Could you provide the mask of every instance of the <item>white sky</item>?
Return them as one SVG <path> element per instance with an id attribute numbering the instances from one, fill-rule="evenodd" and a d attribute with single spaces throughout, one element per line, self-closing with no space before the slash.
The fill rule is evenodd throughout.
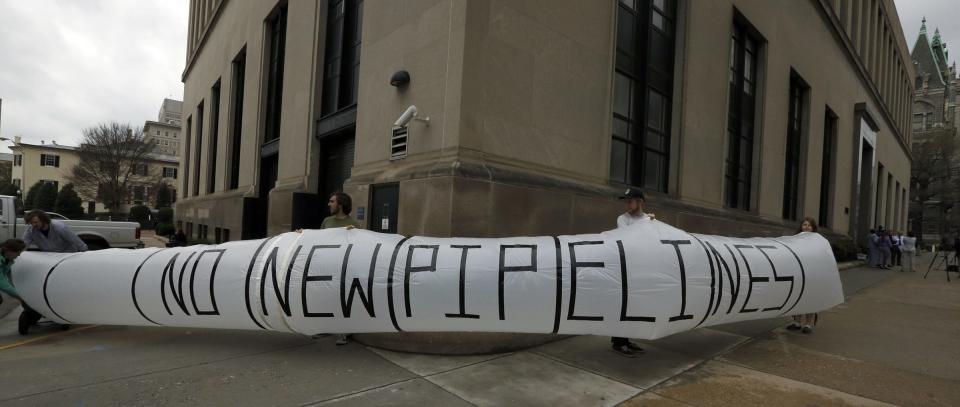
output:
<path id="1" fill-rule="evenodd" d="M 180 78 L 185 62 L 188 7 L 188 0 L 0 0 L 0 97 L 3 101 L 0 119 L 0 136 L 11 138 L 21 134 L 25 142 L 38 143 L 42 140 L 74 145 L 80 140 L 82 129 L 107 120 L 142 126 L 146 120 L 156 120 L 163 97 L 182 99 L 183 90 Z M 0 152 L 9 152 L 10 142 L 0 142 Z"/>
<path id="2" fill-rule="evenodd" d="M 951 63 L 955 61 L 960 54 L 960 0 L 894 0 L 905 34 L 907 45 L 912 51 L 917 38 L 923 17 L 927 19 L 928 38 L 932 40 L 935 28 L 939 28 L 942 40 L 947 43 L 948 57 Z"/>

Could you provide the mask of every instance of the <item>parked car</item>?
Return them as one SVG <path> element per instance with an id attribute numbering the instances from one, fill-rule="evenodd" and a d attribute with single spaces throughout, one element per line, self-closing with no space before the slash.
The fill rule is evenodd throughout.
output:
<path id="1" fill-rule="evenodd" d="M 70 220 L 58 214 L 51 214 L 51 218 L 60 220 L 79 236 L 87 245 L 90 250 L 97 250 L 109 248 L 134 248 L 143 247 L 143 243 L 140 239 L 140 228 L 138 223 L 132 222 L 92 221 Z M 0 195 L 0 241 L 12 238 L 22 238 L 26 225 L 23 218 L 24 212 L 22 202 L 18 197 Z"/>

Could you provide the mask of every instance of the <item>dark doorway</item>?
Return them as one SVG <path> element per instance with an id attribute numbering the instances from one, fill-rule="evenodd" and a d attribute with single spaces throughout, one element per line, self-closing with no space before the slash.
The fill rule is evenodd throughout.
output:
<path id="1" fill-rule="evenodd" d="M 371 192 L 370 205 L 369 229 L 376 232 L 397 234 L 399 193 L 399 184 L 385 184 L 372 186 Z"/>
<path id="2" fill-rule="evenodd" d="M 351 170 L 354 164 L 355 128 L 351 128 L 347 130 L 336 134 L 324 137 L 320 140 L 321 150 L 320 169 L 318 191 L 324 201 L 334 193 L 343 191 L 343 184 L 351 177 Z"/>
<path id="3" fill-rule="evenodd" d="M 244 239 L 252 239 L 263 238 L 267 236 L 267 229 L 269 210 L 269 192 L 274 188 L 278 174 L 278 154 L 262 157 L 260 164 L 260 175 L 258 185 L 258 197 L 253 200 L 249 205 L 245 205 L 244 212 Z"/>

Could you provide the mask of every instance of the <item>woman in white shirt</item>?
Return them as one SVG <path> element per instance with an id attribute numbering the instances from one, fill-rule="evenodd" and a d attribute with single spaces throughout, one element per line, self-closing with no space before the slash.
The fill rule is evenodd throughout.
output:
<path id="1" fill-rule="evenodd" d="M 916 250 L 916 238 L 912 231 L 908 231 L 907 236 L 901 238 L 901 248 L 903 255 L 901 266 L 901 272 L 905 269 L 915 273 L 914 264 L 914 258 Z"/>

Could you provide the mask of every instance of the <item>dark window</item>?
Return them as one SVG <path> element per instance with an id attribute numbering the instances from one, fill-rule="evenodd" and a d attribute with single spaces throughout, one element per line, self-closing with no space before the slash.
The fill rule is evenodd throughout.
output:
<path id="1" fill-rule="evenodd" d="M 13 183 L 17 188 L 21 187 L 21 180 L 19 179 L 13 179 Z"/>
<path id="2" fill-rule="evenodd" d="M 754 138 L 756 121 L 757 67 L 761 41 L 746 24 L 735 21 L 731 43 L 729 94 L 727 126 L 728 146 L 725 170 L 725 204 L 732 208 L 750 210 L 753 174 Z"/>
<path id="3" fill-rule="evenodd" d="M 48 184 L 52 185 L 56 188 L 59 189 L 58 187 L 59 183 L 57 180 L 42 180 L 42 181 L 44 185 L 48 185 Z"/>
<path id="4" fill-rule="evenodd" d="M 327 24 L 326 41 L 324 55 L 324 65 L 321 116 L 325 116 L 356 104 L 358 92 L 358 87 L 362 18 L 362 0 L 330 0 L 327 16 Z"/>
<path id="5" fill-rule="evenodd" d="M 163 167 L 163 178 L 169 178 L 176 179 L 178 174 L 177 173 L 178 169 L 173 167 Z"/>
<path id="6" fill-rule="evenodd" d="M 185 197 L 188 197 L 190 189 L 188 184 L 190 179 L 191 169 L 190 164 L 192 128 L 192 117 L 188 117 L 186 121 L 186 128 L 184 150 L 182 164 L 184 168 L 186 176 L 183 182 Z"/>
<path id="7" fill-rule="evenodd" d="M 827 108 L 825 113 L 822 164 L 821 174 L 819 223 L 821 227 L 828 227 L 830 219 L 830 205 L 832 201 L 833 181 L 833 175 L 835 156 L 835 146 L 838 121 L 837 117 L 831 109 Z"/>
<path id="8" fill-rule="evenodd" d="M 195 170 L 193 174 L 194 175 L 193 186 L 193 195 L 197 197 L 200 193 L 200 185 L 199 187 L 201 168 L 202 148 L 204 113 L 204 103 L 202 100 L 197 108 L 197 122 L 195 142 L 195 157 L 194 166 Z"/>
<path id="9" fill-rule="evenodd" d="M 267 70 L 266 103 L 265 134 L 264 143 L 280 138 L 281 111 L 282 93 L 284 69 L 285 41 L 287 13 L 286 4 L 282 4 L 267 21 L 267 43 L 268 49 Z"/>
<path id="10" fill-rule="evenodd" d="M 134 166 L 133 171 L 134 175 L 144 176 L 148 176 L 149 174 L 149 169 L 147 164 L 137 163 L 139 164 L 134 164 Z"/>
<path id="11" fill-rule="evenodd" d="M 618 4 L 617 29 L 617 51 L 614 84 L 610 181 L 666 192 L 669 164 L 669 142 L 673 79 L 674 53 L 674 21 L 676 6 L 673 0 L 620 0 Z"/>
<path id="12" fill-rule="evenodd" d="M 211 124 L 210 139 L 208 157 L 208 172 L 206 188 L 206 193 L 213 193 L 215 190 L 217 157 L 218 143 L 219 118 L 221 85 L 219 78 L 211 90 Z"/>
<path id="13" fill-rule="evenodd" d="M 144 199 L 145 195 L 145 188 L 142 186 L 132 186 L 132 197 L 135 204 L 141 204 Z"/>
<path id="14" fill-rule="evenodd" d="M 40 163 L 41 166 L 46 166 L 59 167 L 60 161 L 60 157 L 56 155 L 46 154 L 41 154 L 41 158 Z"/>
<path id="15" fill-rule="evenodd" d="M 240 155 L 242 135 L 242 123 L 246 56 L 245 47 L 234 60 L 232 64 L 232 98 L 233 102 L 232 106 L 231 143 L 230 173 L 229 180 L 229 189 L 237 189 L 239 185 Z"/>
<path id="16" fill-rule="evenodd" d="M 14 166 L 22 166 L 22 160 L 23 156 L 19 154 L 14 156 Z"/>
<path id="17" fill-rule="evenodd" d="M 786 141 L 784 182 L 783 203 L 783 210 L 782 215 L 784 219 L 797 220 L 798 216 L 800 185 L 803 124 L 805 95 L 807 88 L 803 81 L 796 74 L 792 74 L 790 79 L 788 125 Z"/>
<path id="18" fill-rule="evenodd" d="M 230 241 L 230 229 L 223 229 L 222 232 L 222 242 L 226 242 Z"/>

